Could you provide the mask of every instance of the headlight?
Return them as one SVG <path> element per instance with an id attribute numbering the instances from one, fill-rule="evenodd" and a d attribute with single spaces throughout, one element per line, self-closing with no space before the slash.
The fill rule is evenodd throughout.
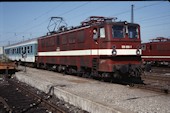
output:
<path id="1" fill-rule="evenodd" d="M 117 52 L 114 48 L 112 51 L 112 55 L 115 56 L 116 56 Z"/>
<path id="2" fill-rule="evenodd" d="M 140 51 L 139 48 L 136 52 L 137 55 L 140 55 Z"/>

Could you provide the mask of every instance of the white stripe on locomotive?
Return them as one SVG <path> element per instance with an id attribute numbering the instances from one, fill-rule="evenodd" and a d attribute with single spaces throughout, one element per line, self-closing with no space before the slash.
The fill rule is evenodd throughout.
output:
<path id="1" fill-rule="evenodd" d="M 83 56 L 87 55 L 85 56 L 90 55 L 112 55 L 112 49 L 89 49 L 87 50 L 79 50 L 63 51 L 58 51 L 42 52 L 38 52 L 38 56 Z M 137 49 L 116 49 L 117 53 L 117 55 L 137 55 L 136 53 Z M 139 50 L 140 52 L 141 54 L 141 49 Z"/>

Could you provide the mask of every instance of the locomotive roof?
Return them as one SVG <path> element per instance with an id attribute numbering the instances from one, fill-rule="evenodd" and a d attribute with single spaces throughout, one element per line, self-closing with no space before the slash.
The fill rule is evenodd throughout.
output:
<path id="1" fill-rule="evenodd" d="M 51 36 L 49 37 L 54 36 L 60 34 L 67 33 L 79 30 L 87 28 L 94 26 L 97 26 L 103 24 L 107 24 L 105 23 L 110 24 L 114 24 L 112 23 L 117 24 L 126 24 L 124 23 L 128 21 L 118 21 L 120 22 L 113 21 L 115 22 L 111 21 L 110 20 L 112 19 L 108 18 L 110 19 L 105 19 L 110 21 L 102 21 L 98 22 L 90 23 L 87 24 L 88 23 L 84 22 L 82 22 L 82 25 L 74 27 L 68 28 L 70 29 L 65 29 L 61 31 L 55 31 L 47 33 L 48 34 L 41 37 L 40 38 L 40 39 L 45 38 Z M 133 26 L 139 26 L 139 24 L 135 23 L 128 23 L 128 25 L 133 25 L 131 26 L 135 25 Z M 84 23 L 85 23 L 86 23 L 85 25 Z"/>
<path id="2" fill-rule="evenodd" d="M 156 37 L 158 38 L 150 39 L 152 43 L 153 42 L 161 42 L 170 41 L 170 38 L 160 37 Z"/>
<path id="3" fill-rule="evenodd" d="M 150 42 L 141 43 L 144 44 L 157 43 L 162 42 L 170 42 L 170 38 L 161 37 L 157 37 L 157 38 L 150 39 Z"/>

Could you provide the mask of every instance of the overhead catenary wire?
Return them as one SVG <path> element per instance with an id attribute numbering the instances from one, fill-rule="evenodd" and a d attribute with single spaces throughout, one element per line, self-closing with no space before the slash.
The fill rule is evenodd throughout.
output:
<path id="1" fill-rule="evenodd" d="M 160 4 L 161 3 L 163 3 L 163 1 L 160 2 L 151 4 L 143 6 L 136 8 L 134 8 L 135 11 L 141 9 L 149 7 Z M 118 16 L 126 13 L 130 13 L 131 12 L 130 8 L 129 10 L 126 10 L 116 14 L 114 14 L 114 16 Z"/>
<path id="2" fill-rule="evenodd" d="M 170 16 L 170 14 L 166 15 L 160 16 L 155 17 L 147 18 L 140 20 L 137 21 L 146 21 L 156 19 L 166 17 Z"/>
<path id="3" fill-rule="evenodd" d="M 43 13 L 29 21 L 20 26 L 19 26 L 12 30 L 12 31 L 17 29 L 21 27 L 21 26 L 25 26 L 30 24 L 30 23 L 34 22 L 41 17 L 49 13 L 53 10 L 62 6 L 64 2 L 62 2 L 62 3 L 50 9 L 44 13 Z"/>
<path id="4" fill-rule="evenodd" d="M 58 15 L 60 16 L 64 15 L 72 11 L 84 6 L 88 4 L 90 2 L 87 2 L 85 3 L 70 10 L 60 14 Z M 161 2 L 157 2 L 159 3 L 156 3 L 148 5 L 143 6 L 135 9 L 136 10 L 148 7 L 159 4 Z M 53 8 L 42 14 L 33 19 L 34 20 L 36 20 L 42 16 L 48 13 L 54 9 L 56 8 L 55 6 L 54 8 Z M 34 29 L 35 27 L 39 27 L 37 26 L 44 24 L 42 23 L 47 21 L 46 20 L 44 21 L 39 24 L 32 27 L 26 30 Z M 124 11 L 126 12 L 122 12 L 118 14 L 115 15 L 118 15 L 123 14 L 128 12 L 130 11 Z M 58 4 L 57 8 L 59 7 L 62 6 L 60 5 L 64 3 L 62 3 L 59 5 Z M 34 28 L 33 29 L 33 27 L 34 27 Z"/>
<path id="5" fill-rule="evenodd" d="M 15 29 L 15 32 L 13 32 L 14 35 L 15 36 L 20 36 L 21 34 L 17 32 L 16 32 L 16 28 L 17 29 L 23 26 L 26 26 L 33 22 L 37 20 L 41 17 L 49 13 L 53 10 L 60 7 L 65 3 L 63 2 L 58 5 L 50 9 L 44 13 L 43 13 L 31 20 L 27 22 L 21 26 L 16 27 L 14 30 L 11 30 L 14 31 Z M 28 29 L 26 29 L 26 30 L 22 32 L 22 34 L 26 31 L 34 28 L 32 27 Z M 37 25 L 37 26 L 43 24 L 41 23 L 48 21 L 46 20 L 44 21 Z M 32 34 L 31 31 L 30 34 Z"/>
<path id="6" fill-rule="evenodd" d="M 58 15 L 59 16 L 61 16 L 70 12 L 74 10 L 84 6 L 88 4 L 90 2 L 87 2 L 83 4 L 74 8 L 63 13 Z M 40 26 L 41 25 L 45 22 L 50 20 L 50 18 L 47 19 L 39 24 L 29 28 L 30 29 L 28 29 L 24 31 L 29 31 L 31 29 L 35 29 L 35 28 Z"/>
<path id="7" fill-rule="evenodd" d="M 48 19 L 40 23 L 29 28 L 23 31 L 25 32 L 25 33 L 31 30 L 35 29 L 45 23 L 45 22 L 49 20 L 49 17 Z M 84 3 L 79 6 L 75 7 L 74 8 L 67 11 L 63 13 L 59 14 L 61 16 L 69 13 L 79 8 L 80 7 L 82 7 L 86 5 L 87 4 L 89 3 Z M 153 6 L 162 3 L 160 2 L 164 2 L 162 1 L 157 3 L 156 3 L 143 6 L 137 8 L 137 7 L 133 10 L 138 10 Z M 38 16 L 34 18 L 34 21 L 39 19 L 39 18 L 43 16 L 43 15 L 44 14 L 44 15 L 50 13 L 50 11 L 48 12 L 49 11 L 46 12 L 41 15 Z M 131 12 L 130 11 L 130 7 L 128 11 L 120 12 L 122 13 L 117 13 L 117 15 L 115 16 L 123 14 Z M 148 19 L 145 20 L 145 19 L 141 21 L 145 21 L 150 20 L 149 17 Z M 161 17 L 159 18 L 164 18 L 162 17 Z M 52 9 L 51 10 L 52 12 Z M 18 35 L 19 37 L 19 34 Z"/>
<path id="8" fill-rule="evenodd" d="M 64 3 L 63 1 L 62 3 L 56 6 L 51 9 L 50 9 L 44 13 L 33 19 L 36 20 L 41 17 L 49 13 L 50 13 L 55 9 L 61 7 Z"/>
<path id="9" fill-rule="evenodd" d="M 168 25 L 170 24 L 170 22 L 168 22 L 164 23 L 157 24 L 146 26 L 141 26 L 145 28 L 157 26 Z"/>
<path id="10" fill-rule="evenodd" d="M 35 21 L 41 17 L 44 16 L 49 13 L 53 10 L 60 7 L 65 3 L 63 2 L 58 5 L 50 9 L 44 13 L 41 14 L 30 21 L 29 21 L 22 25 L 22 26 L 26 26 L 26 25 L 30 24 L 30 23 Z M 21 34 L 25 33 L 29 33 L 28 32 L 24 32 L 30 29 L 26 29 L 25 31 L 21 32 L 17 32 L 16 33 L 16 29 L 22 27 L 20 26 L 19 26 L 14 29 L 15 31 L 15 32 L 11 32 L 9 33 L 15 34 L 15 37 L 17 33 L 18 34 L 23 33 Z M 35 27 L 42 24 L 42 23 L 48 21 L 46 20 L 37 25 Z M 30 28 L 31 29 L 33 29 L 34 26 Z M 8 33 L 10 32 L 5 32 Z M 13 31 L 13 30 L 12 29 L 12 31 Z M 31 32 L 30 31 L 30 33 L 31 33 Z"/>
<path id="11" fill-rule="evenodd" d="M 58 15 L 61 16 L 69 13 L 72 12 L 72 11 L 82 7 L 88 4 L 90 2 L 85 2 L 87 3 L 84 3 L 80 5 L 69 10 L 61 14 Z M 25 31 L 29 32 L 28 31 L 36 28 L 40 26 L 46 22 L 49 21 L 50 18 L 49 18 L 44 21 L 40 23 L 29 28 L 23 31 L 23 32 L 27 32 Z M 42 17 L 41 16 L 41 15 L 37 17 L 36 18 Z M 47 12 L 49 12 L 48 10 Z M 44 14 L 46 14 L 45 12 Z M 52 9 L 51 8 L 51 10 L 52 10 Z M 19 37 L 19 34 L 18 35 Z"/>
<path id="12" fill-rule="evenodd" d="M 90 3 L 88 2 L 85 3 L 74 8 L 65 12 L 58 15 L 59 16 L 65 15 L 66 14 L 72 12 L 72 11 L 82 7 Z"/>
<path id="13" fill-rule="evenodd" d="M 92 12 L 93 13 L 102 9 L 104 9 L 108 8 L 108 5 L 106 8 L 106 5 L 104 3 L 103 6 L 93 7 L 91 7 L 93 8 L 89 10 L 85 10 L 85 12 L 83 12 L 75 17 L 80 17 L 80 18 L 76 18 L 72 17 L 68 19 L 73 19 L 75 22 L 75 20 L 79 20 L 81 17 L 88 13 L 89 14 Z M 93 3 L 92 1 L 91 3 Z"/>

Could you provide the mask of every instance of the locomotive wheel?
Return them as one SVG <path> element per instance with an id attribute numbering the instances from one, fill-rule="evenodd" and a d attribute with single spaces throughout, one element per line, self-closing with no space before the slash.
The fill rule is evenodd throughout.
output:
<path id="1" fill-rule="evenodd" d="M 119 71 L 115 71 L 113 75 L 114 78 L 118 79 L 122 79 L 122 78 L 119 73 Z"/>
<path id="2" fill-rule="evenodd" d="M 145 67 L 145 71 L 147 72 L 151 71 L 151 65 L 150 64 L 146 64 Z"/>
<path id="3" fill-rule="evenodd" d="M 170 62 L 168 62 L 168 66 L 170 69 Z"/>
<path id="4" fill-rule="evenodd" d="M 82 77 L 87 78 L 89 78 L 90 74 L 89 72 L 84 72 L 82 75 Z"/>
<path id="5" fill-rule="evenodd" d="M 129 85 L 130 87 L 134 87 L 134 83 L 130 83 Z"/>

